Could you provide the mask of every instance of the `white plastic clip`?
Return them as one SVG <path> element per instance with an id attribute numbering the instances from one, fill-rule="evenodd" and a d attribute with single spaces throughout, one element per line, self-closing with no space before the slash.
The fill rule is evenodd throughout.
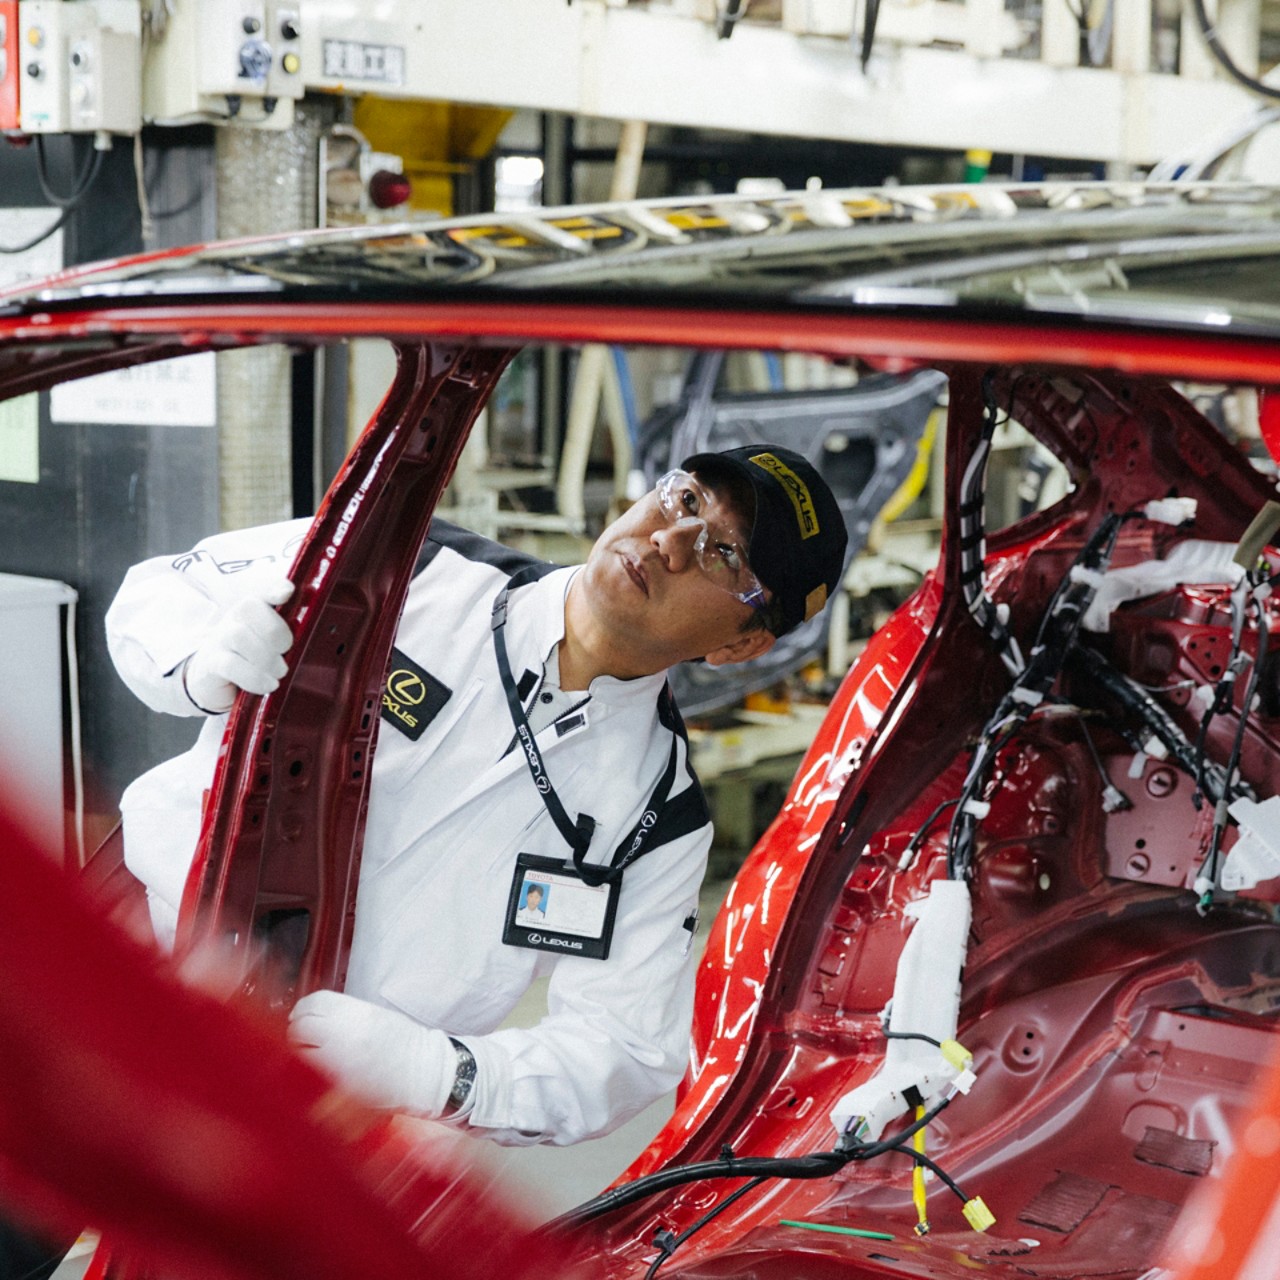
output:
<path id="1" fill-rule="evenodd" d="M 1108 784 L 1104 789 L 1102 799 L 1102 808 L 1104 812 L 1111 813 L 1131 807 L 1131 802 L 1126 795 L 1112 784 Z"/>
<path id="2" fill-rule="evenodd" d="M 989 814 L 991 806 L 989 802 L 971 799 L 962 806 L 963 811 L 977 820 L 985 819 Z"/>
<path id="3" fill-rule="evenodd" d="M 1270 796 L 1258 803 L 1242 796 L 1229 803 L 1229 812 L 1239 825 L 1240 835 L 1223 864 L 1221 879 L 1223 889 L 1234 892 L 1252 888 L 1263 881 L 1280 877 L 1280 828 L 1276 825 L 1280 816 L 1280 796 Z"/>
<path id="4" fill-rule="evenodd" d="M 1171 497 L 1147 502 L 1142 509 L 1147 519 L 1155 522 L 1178 526 L 1195 519 L 1197 508 L 1197 501 L 1192 498 Z"/>

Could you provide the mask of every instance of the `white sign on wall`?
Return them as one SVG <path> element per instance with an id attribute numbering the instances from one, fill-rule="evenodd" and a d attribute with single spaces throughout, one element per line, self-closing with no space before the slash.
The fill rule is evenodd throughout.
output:
<path id="1" fill-rule="evenodd" d="M 215 354 L 207 352 L 105 373 L 54 386 L 50 395 L 50 414 L 53 422 L 186 427 L 211 427 L 216 425 L 216 385 Z"/>

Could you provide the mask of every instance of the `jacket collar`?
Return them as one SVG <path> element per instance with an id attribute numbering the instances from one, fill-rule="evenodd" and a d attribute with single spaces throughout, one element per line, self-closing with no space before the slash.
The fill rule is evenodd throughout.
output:
<path id="1" fill-rule="evenodd" d="M 513 592 L 507 625 L 508 643 L 511 650 L 513 667 L 517 672 L 523 667 L 532 667 L 539 670 L 565 635 L 565 602 L 570 584 L 582 566 L 573 566 L 555 571 Z M 653 675 L 624 679 L 602 675 L 592 681 L 587 692 L 594 703 L 609 709 L 627 710 L 637 706 L 653 707 L 667 678 L 665 671 Z"/>

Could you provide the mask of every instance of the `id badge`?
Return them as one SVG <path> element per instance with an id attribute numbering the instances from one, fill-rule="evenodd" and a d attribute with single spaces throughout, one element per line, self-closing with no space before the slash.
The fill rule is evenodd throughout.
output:
<path id="1" fill-rule="evenodd" d="M 614 882 L 595 887 L 587 885 L 576 873 L 571 862 L 521 852 L 518 856 L 507 908 L 502 941 L 508 945 L 548 951 L 564 955 L 602 959 L 608 958 L 621 884 Z"/>

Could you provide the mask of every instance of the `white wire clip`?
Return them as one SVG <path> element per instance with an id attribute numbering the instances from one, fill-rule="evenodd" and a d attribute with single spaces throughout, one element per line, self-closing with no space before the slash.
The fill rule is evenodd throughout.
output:
<path id="1" fill-rule="evenodd" d="M 1197 512 L 1197 499 L 1182 497 L 1171 497 L 1147 502 L 1142 509 L 1147 519 L 1154 522 L 1169 524 L 1176 527 L 1194 520 Z"/>
<path id="2" fill-rule="evenodd" d="M 969 799 L 962 807 L 963 812 L 978 820 L 986 819 L 992 807 L 989 802 L 973 799 Z"/>
<path id="3" fill-rule="evenodd" d="M 1108 783 L 1103 792 L 1102 801 L 1103 812 L 1110 813 L 1132 807 L 1132 803 L 1125 794 L 1113 785 Z"/>

